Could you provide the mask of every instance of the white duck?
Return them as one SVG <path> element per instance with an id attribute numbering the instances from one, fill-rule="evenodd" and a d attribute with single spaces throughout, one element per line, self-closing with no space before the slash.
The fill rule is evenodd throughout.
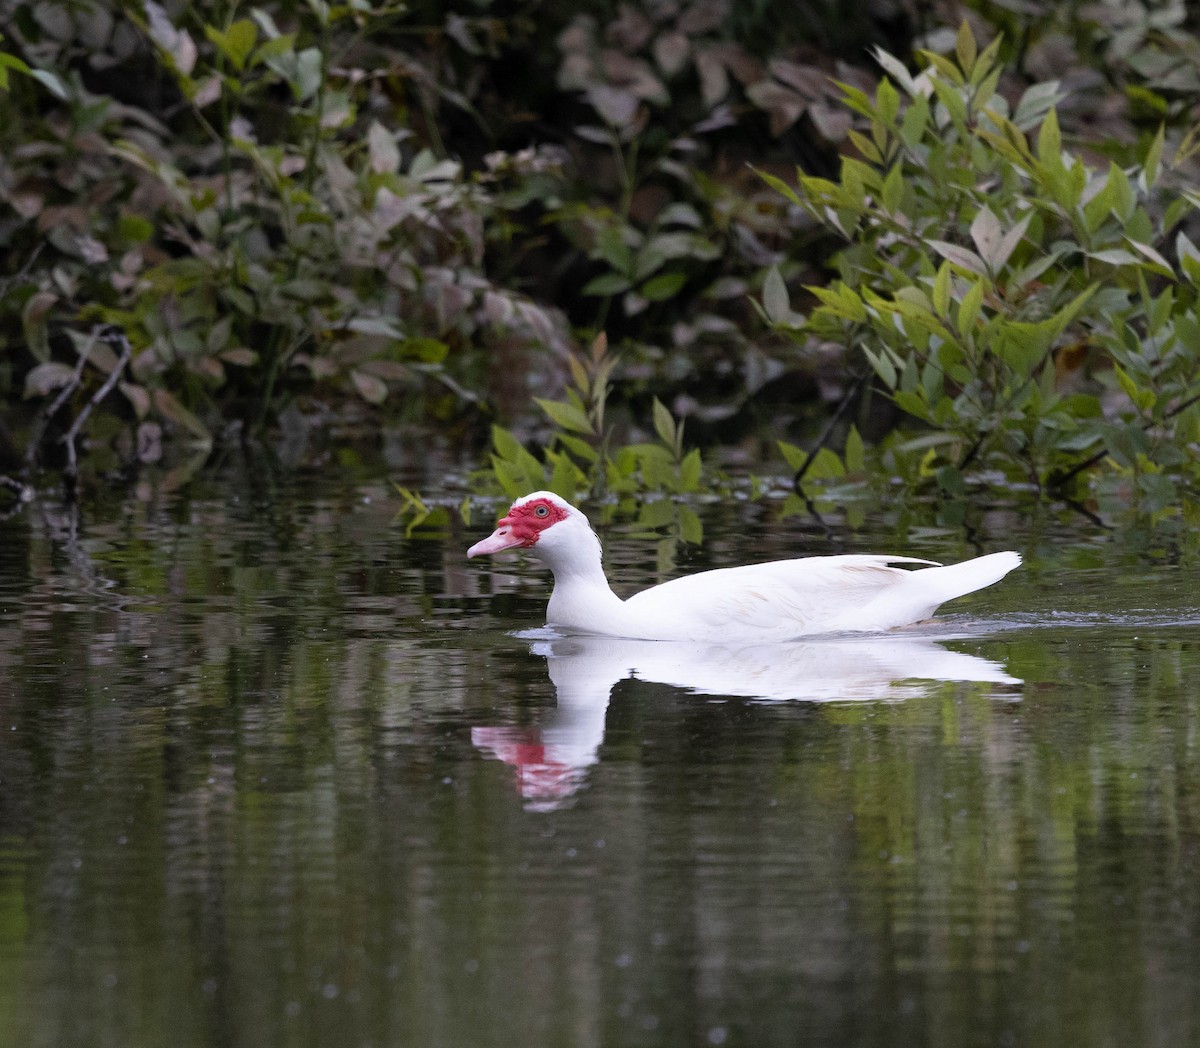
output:
<path id="1" fill-rule="evenodd" d="M 553 493 L 538 490 L 515 501 L 492 534 L 467 550 L 468 558 L 521 547 L 543 562 L 553 573 L 554 586 L 547 610 L 548 625 L 565 632 L 649 640 L 760 643 L 828 633 L 882 631 L 927 619 L 943 602 L 996 583 L 1022 561 L 1017 552 L 999 552 L 947 567 L 911 557 L 883 555 L 845 555 L 805 558 L 710 570 L 669 581 L 622 600 L 612 591 L 603 572 L 601 545 L 584 514 Z M 914 571 L 889 566 L 898 563 L 934 565 Z"/>

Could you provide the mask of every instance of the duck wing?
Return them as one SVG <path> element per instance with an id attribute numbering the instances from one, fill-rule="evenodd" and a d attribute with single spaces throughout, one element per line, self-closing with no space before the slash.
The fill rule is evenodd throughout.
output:
<path id="1" fill-rule="evenodd" d="M 632 596 L 625 601 L 626 610 L 643 635 L 671 639 L 725 640 L 751 637 L 762 641 L 844 630 L 878 630 L 922 618 L 924 604 L 941 602 L 928 597 L 911 600 L 897 599 L 922 573 L 891 566 L 900 563 L 931 565 L 937 563 L 910 557 L 879 555 L 846 555 L 773 562 L 707 571 L 673 580 Z M 919 606 L 908 618 L 907 607 L 914 603 Z"/>

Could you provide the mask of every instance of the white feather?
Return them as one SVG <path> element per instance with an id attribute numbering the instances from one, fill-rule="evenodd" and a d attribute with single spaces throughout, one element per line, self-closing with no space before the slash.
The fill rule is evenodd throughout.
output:
<path id="1" fill-rule="evenodd" d="M 621 600 L 612 590 L 603 572 L 600 543 L 583 513 L 549 492 L 536 492 L 515 502 L 514 509 L 534 499 L 546 499 L 564 511 L 566 516 L 544 529 L 528 551 L 552 571 L 555 585 L 547 609 L 548 624 L 563 631 L 638 639 L 737 642 L 772 642 L 826 633 L 883 631 L 929 618 L 943 602 L 995 583 L 1022 561 L 1014 552 L 997 553 L 947 567 L 905 556 L 851 555 L 807 558 L 717 569 L 675 579 Z M 487 539 L 471 551 L 491 552 Z M 915 570 L 900 568 L 896 564 L 933 565 Z"/>

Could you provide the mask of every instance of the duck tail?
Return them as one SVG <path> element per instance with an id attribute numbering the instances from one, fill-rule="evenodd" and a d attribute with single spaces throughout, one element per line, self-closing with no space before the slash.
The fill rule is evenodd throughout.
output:
<path id="1" fill-rule="evenodd" d="M 987 555 L 961 563 L 922 570 L 916 573 L 922 581 L 929 584 L 941 603 L 989 586 L 997 582 L 1023 562 L 1021 556 L 1017 552 L 1006 551 Z"/>

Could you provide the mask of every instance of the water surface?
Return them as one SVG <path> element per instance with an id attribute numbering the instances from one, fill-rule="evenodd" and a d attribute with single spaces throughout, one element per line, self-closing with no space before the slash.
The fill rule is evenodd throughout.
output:
<path id="1" fill-rule="evenodd" d="M 547 580 L 517 559 L 467 563 L 462 552 L 491 522 L 406 537 L 385 482 L 324 486 L 310 477 L 264 484 L 219 474 L 176 494 L 90 504 L 79 515 L 45 502 L 0 526 L 0 1039 L 15 1045 L 768 1045 L 1184 1045 L 1200 1043 L 1200 694 L 1200 589 L 1187 551 L 1080 526 L 1069 514 L 996 510 L 958 526 L 896 511 L 855 532 L 740 504 L 703 508 L 707 543 L 681 556 L 680 571 L 779 555 L 883 550 L 952 561 L 987 549 L 1020 548 L 1028 563 L 1000 586 L 951 605 L 938 624 L 898 636 L 724 651 L 559 638 L 541 628 Z M 619 524 L 605 531 L 610 568 L 630 589 L 660 578 L 662 551 Z"/>

